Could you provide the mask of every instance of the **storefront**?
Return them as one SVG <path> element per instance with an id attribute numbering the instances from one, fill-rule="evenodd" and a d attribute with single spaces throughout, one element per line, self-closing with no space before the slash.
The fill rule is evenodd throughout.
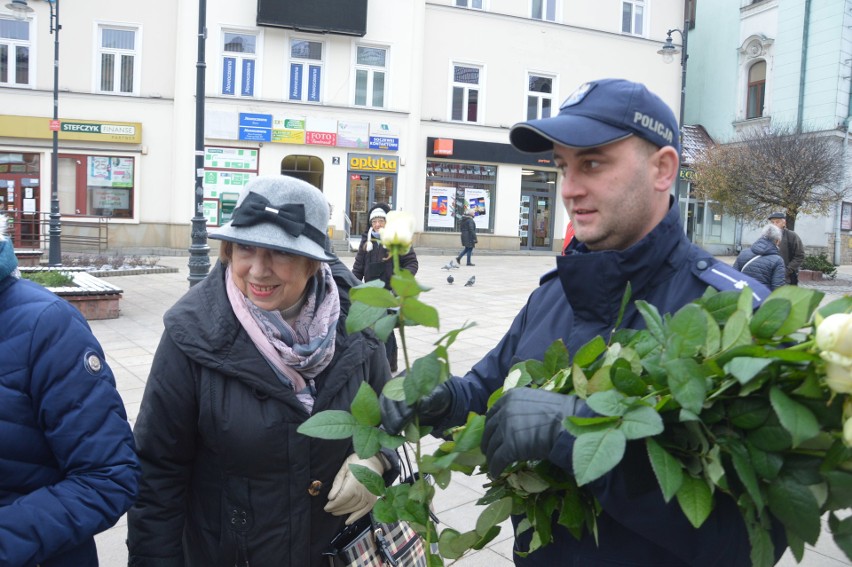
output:
<path id="1" fill-rule="evenodd" d="M 346 210 L 351 223 L 350 234 L 352 238 L 356 238 L 367 230 L 369 225 L 368 212 L 372 204 L 379 202 L 387 203 L 392 209 L 396 208 L 395 197 L 399 164 L 399 158 L 395 156 L 351 153 L 347 157 L 348 168 L 347 173 L 348 185 Z"/>

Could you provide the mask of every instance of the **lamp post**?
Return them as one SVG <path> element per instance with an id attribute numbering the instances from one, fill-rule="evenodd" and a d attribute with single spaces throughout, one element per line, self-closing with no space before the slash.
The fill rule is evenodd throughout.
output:
<path id="1" fill-rule="evenodd" d="M 667 37 L 665 42 L 661 49 L 656 52 L 662 56 L 665 63 L 671 63 L 675 54 L 681 54 L 680 61 L 682 70 L 681 77 L 680 110 L 679 108 L 680 166 L 683 167 L 683 138 L 685 95 L 687 64 L 688 55 L 687 50 L 687 42 L 689 22 L 686 21 L 683 30 L 675 28 L 667 31 Z M 675 190 L 675 195 L 676 201 L 679 206 L 681 191 L 681 185 L 680 172 L 679 170 Z M 681 36 L 682 46 L 680 49 L 672 43 L 672 34 L 676 32 Z"/>
<path id="2" fill-rule="evenodd" d="M 59 31 L 61 27 L 59 20 L 59 5 L 58 0 L 44 0 L 50 5 L 50 32 L 54 37 L 53 88 L 53 121 L 51 125 L 52 133 L 51 178 L 51 199 L 49 223 L 49 255 L 48 260 L 49 266 L 61 266 L 61 219 L 58 192 L 58 101 L 59 65 Z M 13 0 L 5 6 L 12 11 L 15 18 L 21 20 L 26 19 L 33 9 L 29 7 L 26 0 Z"/>
<path id="3" fill-rule="evenodd" d="M 209 254 L 209 248 L 207 241 L 206 219 L 203 214 L 204 149 L 204 127 L 205 81 L 206 0 L 199 0 L 199 13 L 197 47 L 196 100 L 195 161 L 194 215 L 192 219 L 190 257 L 188 262 L 190 287 L 203 280 L 208 274 L 210 265 Z"/>

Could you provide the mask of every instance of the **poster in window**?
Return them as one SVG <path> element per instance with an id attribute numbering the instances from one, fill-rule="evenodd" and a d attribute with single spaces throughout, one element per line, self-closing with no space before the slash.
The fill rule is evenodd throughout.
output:
<path id="1" fill-rule="evenodd" d="M 490 210 L 490 195 L 488 190 L 483 189 L 465 188 L 465 203 L 468 209 L 474 213 L 474 219 L 477 229 L 487 230 L 490 226 L 489 212 Z"/>
<path id="2" fill-rule="evenodd" d="M 219 226 L 219 199 L 203 199 L 203 215 L 205 218 L 208 227 L 214 227 Z"/>
<path id="3" fill-rule="evenodd" d="M 841 221 L 841 230 L 852 230 L 852 203 L 846 202 L 842 202 Z"/>
<path id="4" fill-rule="evenodd" d="M 88 175 L 87 184 L 91 186 L 110 187 L 111 183 L 110 158 L 103 156 L 90 156 L 88 159 Z"/>
<path id="5" fill-rule="evenodd" d="M 434 228 L 452 228 L 456 225 L 454 216 L 455 210 L 455 187 L 448 187 L 432 186 L 429 190 L 430 201 L 429 202 L 429 212 L 427 222 L 427 226 Z"/>
<path id="6" fill-rule="evenodd" d="M 114 157 L 110 159 L 112 183 L 112 187 L 124 187 L 129 188 L 133 187 L 133 158 L 126 158 Z"/>

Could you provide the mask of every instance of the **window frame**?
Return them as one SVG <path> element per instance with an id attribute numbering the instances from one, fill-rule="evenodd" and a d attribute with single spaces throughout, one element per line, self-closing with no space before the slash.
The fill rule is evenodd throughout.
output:
<path id="1" fill-rule="evenodd" d="M 63 152 L 58 155 L 60 165 L 59 172 L 60 176 L 59 183 L 60 214 L 96 217 L 108 217 L 111 221 L 130 221 L 135 220 L 138 207 L 139 184 L 138 179 L 140 161 L 138 154 L 118 154 L 107 151 L 90 150 L 77 152 L 73 151 L 67 153 Z M 109 161 L 110 172 L 114 166 L 127 165 L 128 159 L 132 168 L 130 186 L 123 186 L 89 185 L 93 158 Z M 92 193 L 99 189 L 105 191 L 127 191 L 127 205 L 126 214 L 122 216 L 116 216 L 104 214 L 104 209 L 94 213 L 95 208 L 91 206 Z M 63 183 L 62 173 L 64 169 L 64 164 L 72 165 L 73 169 Z M 73 210 L 68 210 L 69 206 L 73 206 Z M 117 160 L 118 164 L 113 163 Z"/>
<path id="2" fill-rule="evenodd" d="M 290 102 L 299 102 L 315 104 L 321 104 L 325 101 L 324 92 L 325 80 L 324 82 L 325 61 L 327 54 L 327 45 L 325 41 L 314 38 L 298 36 L 290 36 L 287 41 L 287 92 L 284 99 Z M 292 55 L 294 42 L 304 42 L 320 44 L 321 54 L 319 59 L 296 57 Z M 319 83 L 314 97 L 312 98 L 310 90 L 311 78 L 314 72 L 318 73 Z M 299 97 L 294 97 L 294 90 L 296 86 L 295 80 L 298 80 Z M 296 65 L 300 70 L 298 79 L 293 74 Z"/>
<path id="3" fill-rule="evenodd" d="M 766 90 L 766 85 L 768 70 L 767 62 L 762 58 L 753 62 L 746 68 L 745 119 L 747 120 L 763 118 L 764 114 Z M 757 66 L 763 64 L 763 80 L 751 81 L 751 74 L 753 69 Z M 750 113 L 753 88 L 760 100 L 754 114 Z"/>
<path id="4" fill-rule="evenodd" d="M 0 86 L 4 87 L 19 88 L 34 88 L 35 50 L 35 43 L 32 37 L 33 30 L 38 29 L 33 19 L 29 19 L 20 21 L 10 16 L 4 14 L 0 19 L 12 22 L 19 22 L 26 25 L 28 38 L 24 40 L 0 37 L 0 45 L 6 45 L 8 62 L 7 72 L 9 77 L 13 76 L 17 79 L 17 48 L 25 48 L 27 51 L 27 83 L 20 83 L 16 81 L 4 81 L 0 80 Z M 15 55 L 11 54 L 14 50 Z"/>
<path id="5" fill-rule="evenodd" d="M 620 21 L 619 25 L 620 33 L 640 37 L 647 37 L 648 19 L 648 2 L 645 0 L 622 0 L 621 5 L 621 10 L 619 13 Z M 624 10 L 626 4 L 632 7 L 631 11 L 630 26 L 629 30 L 624 30 Z M 638 6 L 642 8 L 641 24 L 642 28 L 637 34 L 636 29 L 636 7 Z"/>
<path id="6" fill-rule="evenodd" d="M 475 10 L 486 10 L 486 0 L 455 0 L 454 5 L 456 7 L 465 8 Z M 479 6 L 474 6 L 475 1 L 479 3 Z"/>
<path id="7" fill-rule="evenodd" d="M 530 0 L 530 18 L 534 20 L 549 22 L 557 22 L 559 18 L 559 3 L 555 0 Z M 541 8 L 540 15 L 535 14 L 535 2 L 541 2 Z M 552 12 L 552 17 L 547 17 L 549 12 Z"/>
<path id="8" fill-rule="evenodd" d="M 526 76 L 526 81 L 524 113 L 524 120 L 546 118 L 542 115 L 543 103 L 544 100 L 550 100 L 550 113 L 547 117 L 553 116 L 553 110 L 556 109 L 558 113 L 558 106 L 554 107 L 556 79 L 556 75 L 537 71 L 527 71 Z M 530 90 L 530 84 L 533 77 L 550 80 L 551 93 L 544 93 L 540 91 L 534 91 Z M 537 98 L 536 111 L 536 116 L 532 118 L 529 116 L 530 102 L 531 98 Z"/>
<path id="9" fill-rule="evenodd" d="M 485 64 L 468 63 L 457 61 L 452 61 L 449 70 L 450 75 L 449 79 L 450 85 L 448 103 L 448 118 L 450 122 L 473 124 L 483 124 L 485 72 Z M 478 70 L 477 83 L 472 83 L 461 82 L 455 80 L 455 72 L 457 67 L 472 68 Z M 453 118 L 453 103 L 455 99 L 455 90 L 459 88 L 463 89 L 462 98 L 462 118 Z M 475 89 L 471 88 L 474 86 L 477 94 L 475 103 L 476 117 L 473 121 L 469 119 L 470 101 L 470 91 Z"/>
<path id="10" fill-rule="evenodd" d="M 260 86 L 261 58 L 263 31 L 256 29 L 227 26 L 221 28 L 220 33 L 218 65 L 219 77 L 217 92 L 220 96 L 238 99 L 253 99 L 259 97 Z M 247 52 L 226 51 L 226 34 L 242 36 L 254 36 L 254 53 Z M 233 85 L 229 92 L 226 88 L 226 59 L 233 59 Z M 251 87 L 247 94 L 244 78 L 245 72 L 250 72 L 252 76 Z"/>
<path id="11" fill-rule="evenodd" d="M 95 70 L 93 78 L 93 92 L 100 94 L 105 94 L 121 96 L 139 96 L 141 79 L 142 57 L 142 26 L 138 24 L 95 21 L 95 47 L 94 54 L 95 62 L 94 66 Z M 134 32 L 134 46 L 132 50 L 120 48 L 103 48 L 103 33 L 105 29 Z M 114 63 L 113 77 L 112 78 L 114 90 L 102 90 L 104 68 L 103 63 L 103 55 L 108 53 L 114 54 L 119 64 Z M 132 56 L 133 65 L 132 78 L 133 84 L 131 90 L 127 92 L 121 90 L 122 66 L 120 62 L 122 57 L 128 55 Z"/>
<path id="12" fill-rule="evenodd" d="M 353 64 L 353 105 L 360 108 L 367 108 L 384 109 L 388 108 L 388 91 L 389 83 L 388 78 L 389 72 L 390 46 L 371 44 L 355 44 L 353 52 L 354 59 Z M 358 63 L 359 48 L 370 49 L 383 50 L 385 54 L 384 63 L 382 67 L 365 63 Z M 359 71 L 367 71 L 367 83 L 366 87 L 365 100 L 363 104 L 358 104 L 358 75 Z M 383 73 L 383 83 L 381 91 L 382 100 L 380 105 L 372 104 L 375 100 L 375 79 L 377 73 Z"/>

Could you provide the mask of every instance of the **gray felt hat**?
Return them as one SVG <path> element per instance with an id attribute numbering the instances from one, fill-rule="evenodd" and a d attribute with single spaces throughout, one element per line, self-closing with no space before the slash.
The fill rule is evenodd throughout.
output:
<path id="1" fill-rule="evenodd" d="M 209 237 L 241 244 L 268 248 L 325 262 L 333 261 L 337 257 L 325 250 L 329 211 L 328 203 L 322 193 L 312 185 L 296 178 L 278 175 L 257 177 L 251 180 L 241 191 L 231 220 L 224 225 L 210 232 Z"/>

